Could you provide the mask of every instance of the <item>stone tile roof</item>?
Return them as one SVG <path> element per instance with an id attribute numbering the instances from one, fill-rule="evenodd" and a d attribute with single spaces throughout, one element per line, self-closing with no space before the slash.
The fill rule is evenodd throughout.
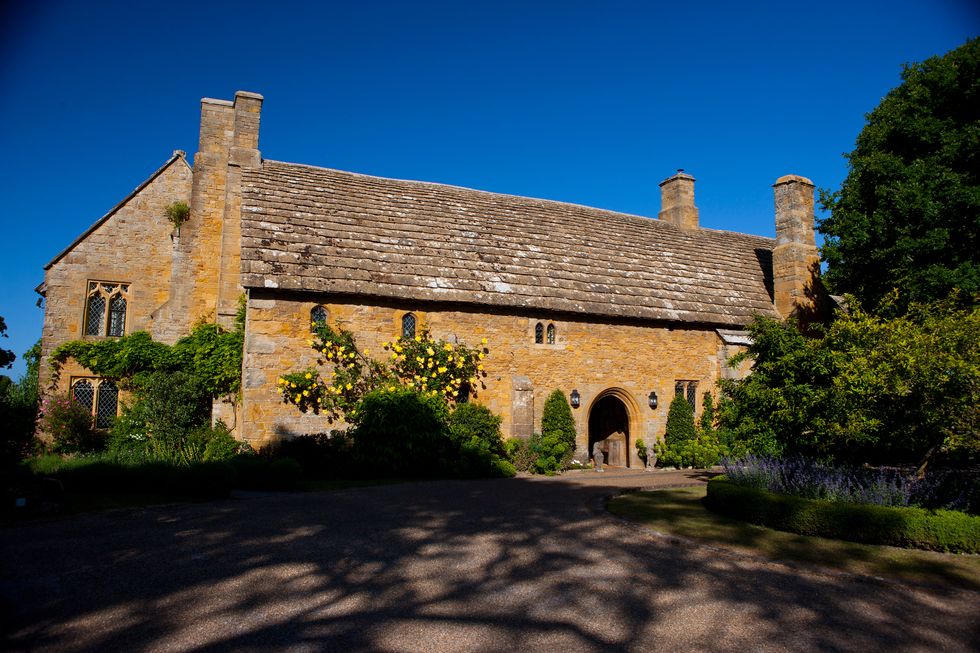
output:
<path id="1" fill-rule="evenodd" d="M 658 220 L 559 202 L 498 194 L 445 185 L 383 178 L 266 160 L 260 168 L 242 170 L 242 285 L 249 288 L 266 288 L 467 303 L 604 316 L 742 326 L 756 313 L 776 316 L 770 293 L 773 239 L 705 229 L 687 231 Z"/>

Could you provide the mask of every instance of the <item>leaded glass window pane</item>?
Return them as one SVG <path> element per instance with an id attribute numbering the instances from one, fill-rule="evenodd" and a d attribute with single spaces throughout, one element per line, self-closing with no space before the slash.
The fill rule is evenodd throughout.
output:
<path id="1" fill-rule="evenodd" d="M 696 382 L 689 382 L 687 385 L 687 390 L 686 397 L 692 408 L 692 410 L 695 406 L 696 398 Z"/>
<path id="2" fill-rule="evenodd" d="M 535 325 L 535 344 L 543 344 L 544 340 L 544 326 L 540 322 Z"/>
<path id="3" fill-rule="evenodd" d="M 75 383 L 72 389 L 72 397 L 75 402 L 85 407 L 90 413 L 92 410 L 95 391 L 94 387 L 90 381 L 82 380 Z"/>
<path id="4" fill-rule="evenodd" d="M 549 324 L 547 328 L 547 344 L 555 344 L 556 334 L 556 330 L 554 324 Z"/>
<path id="5" fill-rule="evenodd" d="M 127 300 L 120 295 L 116 295 L 111 300 L 109 306 L 109 323 L 108 336 L 120 336 L 124 335 Z"/>
<path id="6" fill-rule="evenodd" d="M 96 417 L 96 427 L 103 429 L 109 428 L 117 414 L 118 394 L 118 390 L 114 384 L 110 382 L 104 381 L 99 385 L 98 392 L 98 397 Z"/>
<path id="7" fill-rule="evenodd" d="M 675 384 L 675 396 L 683 395 L 685 388 L 685 384 L 681 381 L 677 381 Z"/>
<path id="8" fill-rule="evenodd" d="M 321 325 L 325 325 L 327 321 L 327 310 L 322 306 L 315 306 L 311 311 L 311 326 L 314 328 Z"/>
<path id="9" fill-rule="evenodd" d="M 103 335 L 106 303 L 105 298 L 100 295 L 94 295 L 89 298 L 86 313 L 86 330 L 84 334 L 94 336 Z"/>
<path id="10" fill-rule="evenodd" d="M 402 322 L 402 338 L 414 338 L 416 334 L 416 317 L 411 313 L 403 315 Z"/>

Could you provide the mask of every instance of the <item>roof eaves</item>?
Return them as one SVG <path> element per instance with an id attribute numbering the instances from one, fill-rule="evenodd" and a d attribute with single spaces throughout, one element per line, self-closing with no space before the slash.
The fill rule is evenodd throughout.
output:
<path id="1" fill-rule="evenodd" d="M 191 171 L 192 168 L 186 159 L 186 153 L 181 150 L 175 150 L 173 154 L 165 163 L 121 201 L 100 218 L 48 263 L 44 266 L 43 270 L 48 270 L 109 219 L 119 210 L 152 182 L 177 160 L 182 160 Z"/>

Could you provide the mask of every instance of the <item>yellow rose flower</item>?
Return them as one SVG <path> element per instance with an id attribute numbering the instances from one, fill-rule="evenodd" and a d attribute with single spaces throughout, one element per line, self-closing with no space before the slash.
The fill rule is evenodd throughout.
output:
<path id="1" fill-rule="evenodd" d="M 352 383 L 348 382 L 345 387 L 346 387 L 347 390 L 351 390 L 353 387 Z"/>
<path id="2" fill-rule="evenodd" d="M 290 383 L 290 387 L 295 388 L 298 386 L 294 383 Z"/>
<path id="3" fill-rule="evenodd" d="M 312 379 L 312 374 L 310 373 L 306 373 L 305 378 L 308 379 Z"/>
<path id="4" fill-rule="evenodd" d="M 447 370 L 447 368 L 443 366 L 438 367 L 438 371 L 441 375 L 441 373 L 445 373 Z"/>
<path id="5" fill-rule="evenodd" d="M 445 343 L 444 346 L 444 350 L 448 352 L 452 351 L 452 345 L 449 343 Z"/>
<path id="6" fill-rule="evenodd" d="M 393 360 L 397 360 L 398 356 L 398 354 L 393 352 L 391 355 L 391 359 Z"/>
<path id="7" fill-rule="evenodd" d="M 431 377 L 432 378 L 436 378 L 437 375 L 436 372 L 432 372 Z"/>
<path id="8" fill-rule="evenodd" d="M 309 392 L 308 390 L 304 390 L 302 393 L 303 396 L 309 396 Z"/>
<path id="9" fill-rule="evenodd" d="M 481 343 L 481 344 L 486 345 L 488 342 L 487 338 L 482 338 Z"/>
<path id="10" fill-rule="evenodd" d="M 416 335 L 414 339 L 416 342 L 420 343 L 422 340 L 420 335 Z"/>

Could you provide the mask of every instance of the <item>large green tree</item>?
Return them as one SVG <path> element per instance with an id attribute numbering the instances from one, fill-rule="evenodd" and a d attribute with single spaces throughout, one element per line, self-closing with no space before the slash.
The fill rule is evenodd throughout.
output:
<path id="1" fill-rule="evenodd" d="M 803 455 L 849 463 L 926 464 L 938 456 L 966 464 L 980 458 L 980 308 L 955 309 L 954 298 L 946 302 L 910 306 L 904 316 L 887 318 L 863 311 L 856 302 L 830 325 L 822 338 L 805 338 L 792 324 L 759 317 L 749 328 L 754 340 L 746 354 L 754 360 L 753 373 L 744 379 L 722 381 L 725 398 L 720 408 L 722 427 L 734 437 L 736 453 L 752 452 L 773 455 Z"/>
<path id="2" fill-rule="evenodd" d="M 824 279 L 833 292 L 854 294 L 869 308 L 874 308 L 894 289 L 899 289 L 899 300 L 890 305 L 900 313 L 912 302 L 925 302 L 946 297 L 957 287 L 966 303 L 975 302 L 980 288 L 980 76 L 980 39 L 972 39 L 956 50 L 904 68 L 901 85 L 891 91 L 869 115 L 849 159 L 849 172 L 838 193 L 821 192 L 822 206 L 831 213 L 817 225 L 826 238 L 822 253 L 828 267 Z"/>

